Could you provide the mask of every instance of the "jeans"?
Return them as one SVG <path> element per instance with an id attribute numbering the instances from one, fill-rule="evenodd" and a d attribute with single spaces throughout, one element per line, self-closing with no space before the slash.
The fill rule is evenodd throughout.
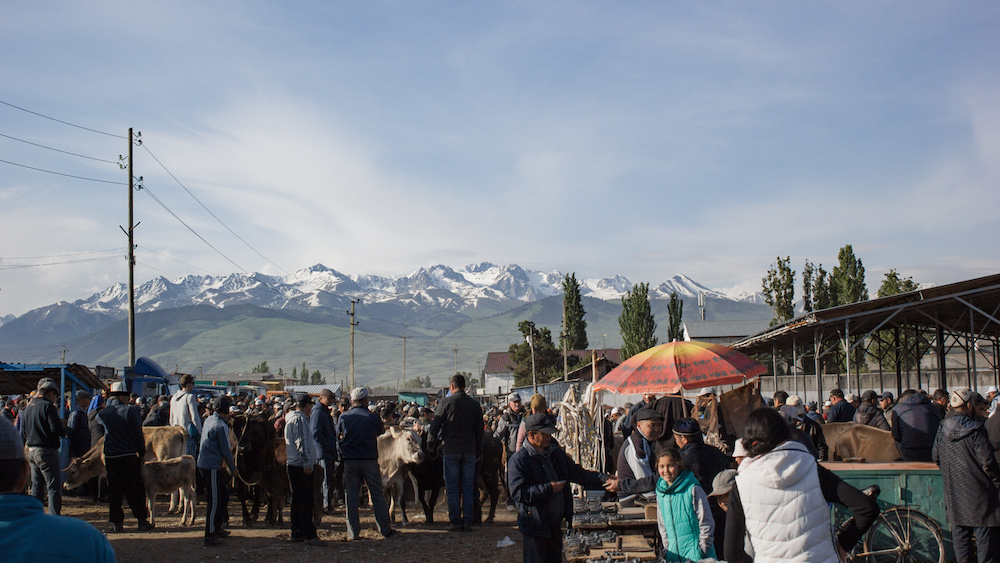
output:
<path id="1" fill-rule="evenodd" d="M 449 519 L 453 525 L 461 525 L 465 527 L 472 527 L 474 511 L 474 492 L 475 454 L 444 454 L 444 474 L 448 505 Z"/>
<path id="2" fill-rule="evenodd" d="M 1000 559 L 1000 527 L 985 527 L 953 526 L 952 532 L 955 555 L 957 563 L 997 563 Z"/>
<path id="3" fill-rule="evenodd" d="M 361 485 L 362 479 L 367 485 L 371 498 L 378 531 L 384 536 L 391 531 L 387 504 L 382 487 L 381 476 L 377 461 L 343 461 L 344 472 L 347 519 L 347 539 L 352 540 L 357 539 L 360 533 L 359 506 Z"/>
<path id="4" fill-rule="evenodd" d="M 320 477 L 322 481 L 322 507 L 324 510 L 334 508 L 336 504 L 335 499 L 335 490 L 333 477 L 334 467 L 336 463 L 334 459 L 320 459 L 319 464 L 323 469 L 323 475 Z"/>
<path id="5" fill-rule="evenodd" d="M 46 492 L 48 499 L 48 513 L 57 515 L 61 514 L 61 467 L 59 450 L 56 448 L 30 447 L 27 458 L 30 466 L 32 496 L 45 504 Z"/>

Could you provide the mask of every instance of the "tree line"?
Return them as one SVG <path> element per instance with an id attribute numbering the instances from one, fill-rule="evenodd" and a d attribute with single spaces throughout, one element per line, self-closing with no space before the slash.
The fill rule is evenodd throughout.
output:
<path id="1" fill-rule="evenodd" d="M 304 385 L 319 385 L 327 383 L 326 379 L 319 370 L 313 370 L 311 374 L 307 369 L 306 362 L 302 362 L 301 371 L 299 371 L 298 366 L 293 367 L 290 378 L 298 380 Z M 267 374 L 271 373 L 266 360 L 250 369 L 252 374 Z M 279 367 L 276 376 L 282 380 L 285 376 L 284 370 Z"/>

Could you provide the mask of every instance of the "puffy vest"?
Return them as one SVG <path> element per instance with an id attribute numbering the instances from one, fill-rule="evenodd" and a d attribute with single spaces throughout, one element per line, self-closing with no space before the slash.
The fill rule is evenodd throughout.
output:
<path id="1" fill-rule="evenodd" d="M 771 451 L 758 457 L 745 459 L 738 471 L 736 482 L 745 517 L 746 528 L 755 553 L 755 563 L 777 562 L 839 563 L 831 527 L 830 508 L 821 491 L 816 461 L 802 444 L 788 440 Z"/>
<path id="2" fill-rule="evenodd" d="M 668 562 L 698 561 L 706 557 L 714 559 L 716 555 L 713 546 L 709 543 L 709 553 L 702 555 L 700 547 L 700 523 L 694 508 L 694 487 L 701 486 L 690 470 L 684 470 L 676 481 L 668 485 L 664 479 L 658 479 L 656 487 L 656 497 L 664 534 L 666 538 L 664 560 Z"/>

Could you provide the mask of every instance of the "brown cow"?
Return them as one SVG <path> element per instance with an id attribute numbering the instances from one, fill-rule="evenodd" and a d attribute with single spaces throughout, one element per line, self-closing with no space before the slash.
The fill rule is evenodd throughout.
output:
<path id="1" fill-rule="evenodd" d="M 902 459 L 895 444 L 891 432 L 865 425 L 856 424 L 851 421 L 841 423 L 830 423 L 822 425 L 825 438 L 829 449 L 828 461 L 859 460 L 871 462 L 886 462 L 897 461 Z"/>
<path id="2" fill-rule="evenodd" d="M 156 496 L 159 492 L 180 490 L 180 500 L 181 525 L 194 525 L 197 500 L 194 489 L 196 470 L 195 459 L 190 454 L 179 457 L 162 461 L 146 461 L 141 468 L 147 496 L 147 507 L 149 511 L 149 522 L 154 524 L 155 512 L 155 502 Z"/>

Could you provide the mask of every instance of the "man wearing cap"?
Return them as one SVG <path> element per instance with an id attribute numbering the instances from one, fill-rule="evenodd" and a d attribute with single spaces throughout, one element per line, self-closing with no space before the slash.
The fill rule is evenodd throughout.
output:
<path id="1" fill-rule="evenodd" d="M 894 405 L 894 395 L 889 391 L 883 391 L 879 399 L 878 404 L 890 425 L 891 427 L 890 412 Z"/>
<path id="2" fill-rule="evenodd" d="M 317 529 L 312 517 L 314 500 L 313 493 L 314 474 L 313 469 L 318 462 L 318 445 L 314 439 L 309 420 L 313 407 L 313 400 L 308 394 L 300 393 L 296 398 L 296 408 L 287 414 L 284 432 L 287 456 L 287 470 L 291 492 L 291 516 L 290 537 L 292 542 L 305 542 L 311 545 L 326 545 L 317 535 Z"/>
<path id="3" fill-rule="evenodd" d="M 890 431 L 891 427 L 886 419 L 882 410 L 878 407 L 876 403 L 880 397 L 872 390 L 866 390 L 861 397 L 861 402 L 856 411 L 854 417 L 854 422 L 858 424 L 870 426 L 883 430 Z"/>
<path id="4" fill-rule="evenodd" d="M 516 443 L 518 430 L 521 424 L 523 417 L 520 394 L 513 392 L 507 396 L 508 409 L 499 418 L 494 435 L 504 444 L 505 452 L 504 460 L 509 460 L 512 455 L 516 452 Z M 509 510 L 514 510 L 514 505 L 509 490 L 507 490 L 507 503 L 506 508 Z M 503 485 L 506 490 L 507 486 L 507 479 L 503 479 Z"/>
<path id="5" fill-rule="evenodd" d="M 117 559 L 107 537 L 85 521 L 75 518 L 45 514 L 43 504 L 35 498 L 24 494 L 29 478 L 30 468 L 25 456 L 22 438 L 18 431 L 6 417 L 0 417 L 0 498 L 0 559 L 6 562 L 15 563 L 26 561 L 54 561 L 112 563 Z"/>
<path id="6" fill-rule="evenodd" d="M 323 475 L 319 477 L 322 481 L 322 507 L 324 512 L 328 512 L 334 509 L 336 503 L 333 479 L 337 455 L 336 434 L 333 417 L 331 413 L 331 406 L 335 404 L 336 398 L 331 390 L 325 388 L 321 390 L 318 404 L 313 407 L 310 417 L 310 424 L 313 438 L 320 447 L 319 463 L 323 470 Z"/>
<path id="7" fill-rule="evenodd" d="M 729 461 L 725 454 L 715 447 L 704 443 L 701 429 L 697 421 L 692 418 L 679 418 L 675 422 L 672 430 L 676 444 L 680 450 L 681 456 L 685 467 L 691 471 L 705 492 L 709 495 L 713 492 L 713 481 L 716 475 L 729 468 Z M 723 543 L 725 536 L 725 515 L 719 506 L 716 499 L 709 498 L 709 505 L 716 523 L 715 541 L 714 542 L 717 552 L 722 553 Z"/>
<path id="8" fill-rule="evenodd" d="M 449 381 L 450 395 L 441 401 L 428 430 L 428 447 L 435 450 L 434 442 L 438 440 L 444 443 L 440 448 L 444 461 L 444 474 L 450 523 L 449 532 L 470 532 L 474 516 L 475 469 L 476 461 L 482 457 L 484 431 L 482 406 L 465 393 L 466 382 L 463 375 L 455 374 Z M 517 426 L 510 430 L 516 436 Z"/>
<path id="9" fill-rule="evenodd" d="M 385 499 L 378 462 L 377 439 L 384 431 L 380 418 L 368 409 L 369 397 L 368 388 L 358 387 L 351 391 L 352 408 L 340 415 L 337 426 L 338 444 L 340 455 L 344 469 L 345 502 L 347 515 L 347 540 L 356 540 L 360 535 L 360 520 L 359 513 L 361 482 L 365 482 L 368 488 L 378 530 L 385 538 L 395 534 L 390 525 L 388 506 Z"/>
<path id="10" fill-rule="evenodd" d="M 533 414 L 525 418 L 527 436 L 522 448 L 509 460 L 508 480 L 518 511 L 518 527 L 522 534 L 523 558 L 524 563 L 544 563 L 562 560 L 562 522 L 564 518 L 571 518 L 573 513 L 572 496 L 567 482 L 573 482 L 589 489 L 605 489 L 614 493 L 617 486 L 617 478 L 600 473 L 585 470 L 568 457 L 562 449 L 551 443 L 551 435 L 556 432 L 554 422 L 548 414 Z"/>
<path id="11" fill-rule="evenodd" d="M 170 408 L 169 425 L 181 427 L 188 436 L 186 444 L 187 454 L 196 458 L 199 453 L 199 441 L 202 431 L 202 419 L 200 415 L 197 398 L 194 393 L 194 377 L 190 374 L 183 374 L 179 381 L 181 389 L 174 394 L 170 401 Z"/>
<path id="12" fill-rule="evenodd" d="M 991 418 L 1000 406 L 1000 391 L 997 386 L 990 385 L 987 390 L 986 401 L 988 402 L 989 406 L 986 414 L 987 418 Z"/>
<path id="13" fill-rule="evenodd" d="M 228 396 L 218 396 L 213 401 L 213 414 L 205 420 L 197 461 L 197 465 L 205 483 L 206 509 L 206 523 L 204 543 L 207 547 L 222 544 L 222 538 L 228 536 L 229 532 L 223 529 L 226 519 L 229 493 L 227 483 L 228 479 L 222 469 L 223 461 L 227 466 L 234 479 L 240 477 L 235 464 L 229 439 L 230 429 L 229 422 L 232 403 Z"/>
<path id="14" fill-rule="evenodd" d="M 76 402 L 73 406 L 67 422 L 67 430 L 70 446 L 70 458 L 83 456 L 91 448 L 91 439 L 90 435 L 89 422 L 87 418 L 87 408 L 91 399 L 90 393 L 81 389 L 76 395 Z"/>
<path id="15" fill-rule="evenodd" d="M 20 415 L 20 427 L 28 452 L 27 457 L 31 471 L 31 487 L 32 495 L 44 504 L 47 492 L 49 514 L 61 514 L 61 465 L 59 451 L 61 438 L 65 436 L 66 432 L 59 418 L 58 408 L 54 404 L 59 398 L 59 391 L 55 382 L 50 378 L 42 378 L 37 385 L 37 394 Z"/>
<path id="16" fill-rule="evenodd" d="M 831 408 L 827 414 L 827 422 L 852 422 L 856 409 L 850 402 L 845 399 L 844 393 L 840 388 L 831 390 L 829 398 L 831 404 Z"/>
<path id="17" fill-rule="evenodd" d="M 133 515 L 138 521 L 138 531 L 147 531 L 153 529 L 153 525 L 147 521 L 148 515 L 144 482 L 141 470 L 146 450 L 139 409 L 128 400 L 129 396 L 125 383 L 119 381 L 112 384 L 106 407 L 100 411 L 96 418 L 104 429 L 103 456 L 107 473 L 109 501 L 109 519 L 117 533 L 123 531 L 124 517 L 122 506 L 123 497 L 127 502 Z"/>
<path id="18" fill-rule="evenodd" d="M 657 395 L 654 393 L 643 393 L 643 400 L 631 406 L 622 418 L 620 426 L 624 438 L 628 439 L 637 428 L 637 415 L 640 410 L 653 407 L 657 400 Z M 660 436 L 655 436 L 653 440 L 658 440 Z"/>
<path id="19" fill-rule="evenodd" d="M 617 462 L 617 475 L 621 478 L 641 479 L 654 475 L 656 462 L 655 455 L 655 441 L 662 434 L 663 416 L 659 411 L 648 408 L 638 410 L 635 414 L 636 432 L 631 433 L 624 442 L 619 452 Z M 644 491 L 646 498 L 655 498 L 655 491 Z M 623 492 L 620 497 L 626 496 Z"/>
<path id="20" fill-rule="evenodd" d="M 951 525 L 956 559 L 960 563 L 977 561 L 982 562 L 1000 562 L 1000 471 L 985 429 L 979 420 L 987 404 L 979 394 L 967 388 L 952 391 L 950 398 L 951 409 L 938 428 L 931 459 L 940 465 L 944 486 L 944 494 L 947 519 Z"/>

